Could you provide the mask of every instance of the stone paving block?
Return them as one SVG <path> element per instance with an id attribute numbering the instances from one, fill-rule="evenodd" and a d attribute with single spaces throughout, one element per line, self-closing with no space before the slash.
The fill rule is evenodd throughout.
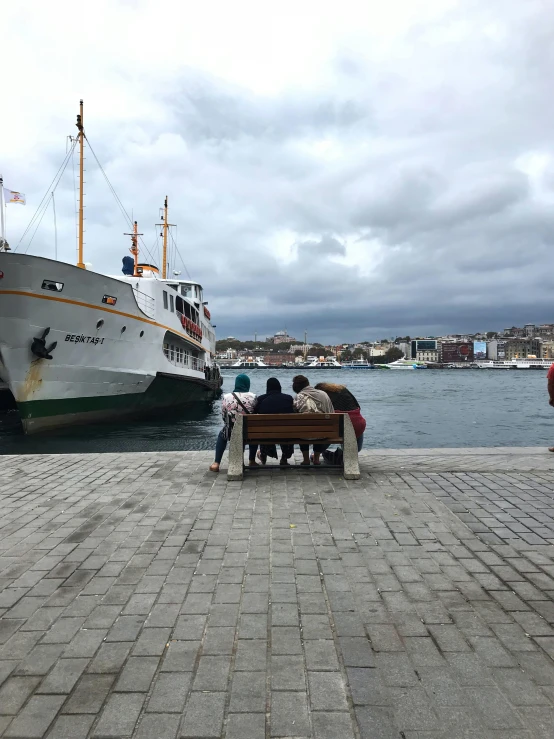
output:
<path id="1" fill-rule="evenodd" d="M 298 691 L 305 691 L 306 687 L 305 666 L 303 656 L 296 656 L 288 655 L 286 656 L 273 656 L 270 663 L 271 687 L 272 690 Z"/>
<path id="2" fill-rule="evenodd" d="M 151 683 L 159 664 L 159 657 L 155 656 L 150 657 L 146 656 L 142 657 L 135 657 L 131 656 L 127 661 L 115 686 L 115 691 L 128 692 L 147 692 L 150 688 Z"/>
<path id="3" fill-rule="evenodd" d="M 379 736 L 379 739 L 399 739 L 400 735 L 398 730 L 394 722 L 393 712 L 391 708 L 377 706 L 359 706 L 355 708 L 355 713 L 358 724 L 361 739 L 374 739 Z"/>
<path id="4" fill-rule="evenodd" d="M 376 665 L 386 685 L 400 687 L 416 685 L 418 681 L 414 666 L 410 661 L 407 655 L 400 653 L 384 653 L 382 652 L 375 655 Z"/>
<path id="5" fill-rule="evenodd" d="M 17 714 L 31 694 L 33 693 L 40 681 L 40 677 L 12 677 L 5 681 L 0 689 L 0 715 L 13 715 Z"/>
<path id="6" fill-rule="evenodd" d="M 83 675 L 73 693 L 65 705 L 62 712 L 70 714 L 98 714 L 114 682 L 114 675 Z"/>
<path id="7" fill-rule="evenodd" d="M 312 640 L 304 642 L 304 647 L 307 669 L 316 671 L 321 670 L 330 670 L 334 671 L 338 670 L 338 661 L 335 646 L 333 640 Z"/>
<path id="8" fill-rule="evenodd" d="M 62 715 L 57 718 L 48 736 L 49 739 L 87 739 L 90 729 L 94 721 L 94 716 L 90 715 Z"/>
<path id="9" fill-rule="evenodd" d="M 181 730 L 181 736 L 196 739 L 219 739 L 223 722 L 225 698 L 225 693 L 206 693 L 192 692 L 187 702 L 184 720 Z"/>
<path id="10" fill-rule="evenodd" d="M 171 631 L 166 628 L 144 628 L 134 645 L 133 650 L 133 656 L 161 655 L 164 651 L 168 642 Z"/>
<path id="11" fill-rule="evenodd" d="M 59 660 L 47 676 L 42 682 L 37 692 L 39 693 L 58 694 L 69 694 L 79 679 L 89 662 L 88 658 L 76 659 L 64 659 Z"/>
<path id="12" fill-rule="evenodd" d="M 112 673 L 119 672 L 131 649 L 132 643 L 103 643 L 98 652 L 87 669 L 87 672 L 94 673 Z"/>
<path id="13" fill-rule="evenodd" d="M 271 701 L 270 732 L 272 737 L 309 737 L 311 732 L 309 723 L 307 700 L 305 694 L 298 692 L 272 692 Z"/>
<path id="14" fill-rule="evenodd" d="M 300 629 L 295 627 L 272 627 L 271 632 L 271 644 L 272 654 L 300 654 L 302 650 Z"/>
<path id="15" fill-rule="evenodd" d="M 176 739 L 180 721 L 180 716 L 173 714 L 158 714 L 152 715 L 144 714 L 141 720 L 139 726 L 134 735 L 134 739 L 168 739 Z"/>
<path id="16" fill-rule="evenodd" d="M 53 644 L 51 645 L 39 645 L 33 649 L 31 653 L 22 661 L 17 666 L 15 673 L 19 675 L 45 675 L 55 663 L 64 650 L 64 645 Z"/>
<path id="17" fill-rule="evenodd" d="M 229 709 L 231 713 L 235 712 L 246 713 L 265 712 L 266 708 L 266 684 L 265 673 L 259 672 L 236 672 L 233 678 L 231 686 L 231 700 Z"/>
<path id="18" fill-rule="evenodd" d="M 3 736 L 13 739 L 40 739 L 43 737 L 56 716 L 65 699 L 65 696 L 45 695 L 40 696 L 33 696 L 17 716 L 12 721 Z"/>
<path id="19" fill-rule="evenodd" d="M 308 672 L 308 677 L 310 696 L 310 701 L 312 710 L 347 710 L 346 689 L 340 672 Z"/>
<path id="20" fill-rule="evenodd" d="M 173 634 L 173 638 L 180 640 L 197 640 L 202 639 L 207 621 L 207 615 L 183 615 L 178 618 Z"/>
<path id="21" fill-rule="evenodd" d="M 248 671 L 265 670 L 267 662 L 267 642 L 264 640 L 239 640 L 237 644 L 237 648 L 235 664 L 235 670 L 240 671 L 244 670 Z"/>
<path id="22" fill-rule="evenodd" d="M 145 697 L 142 693 L 115 693 L 111 695 L 101 713 L 100 719 L 93 732 L 93 737 L 119 739 L 132 734 L 140 713 Z"/>
<path id="23" fill-rule="evenodd" d="M 345 666 L 358 667 L 375 667 L 375 658 L 367 638 L 353 637 L 340 637 L 338 640 L 339 649 Z"/>
<path id="24" fill-rule="evenodd" d="M 231 656 L 212 656 L 204 655 L 200 659 L 193 685 L 193 690 L 198 691 L 226 691 L 228 682 L 231 660 Z"/>
<path id="25" fill-rule="evenodd" d="M 165 713 L 181 713 L 185 703 L 191 680 L 191 673 L 160 673 L 155 680 L 152 692 L 146 709 L 148 712 Z"/>
<path id="26" fill-rule="evenodd" d="M 342 739 L 354 739 L 355 736 L 352 724 L 352 720 L 349 713 L 345 712 L 312 712 L 311 716 L 312 720 L 313 732 L 314 739 L 336 739 L 339 737 Z"/>
<path id="27" fill-rule="evenodd" d="M 471 700 L 479 709 L 483 723 L 488 727 L 492 729 L 515 729 L 524 728 L 520 719 L 498 688 L 485 686 L 478 688 L 468 688 L 467 693 Z"/>
<path id="28" fill-rule="evenodd" d="M 230 714 L 228 718 L 226 732 L 226 739 L 265 739 L 266 735 L 265 730 L 266 717 L 262 714 Z"/>

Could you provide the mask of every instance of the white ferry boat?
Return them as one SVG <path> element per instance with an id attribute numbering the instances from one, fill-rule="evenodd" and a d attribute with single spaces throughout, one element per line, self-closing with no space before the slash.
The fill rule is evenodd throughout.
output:
<path id="1" fill-rule="evenodd" d="M 77 265 L 11 251 L 2 232 L 0 255 L 0 381 L 5 383 L 16 402 L 25 432 L 29 434 L 72 424 L 92 422 L 125 416 L 135 416 L 212 400 L 219 391 L 223 380 L 215 363 L 215 334 L 201 285 L 194 281 L 168 278 L 167 251 L 168 225 L 166 197 L 162 214 L 163 244 L 163 262 L 161 274 L 156 266 L 139 262 L 137 222 L 133 223 L 131 257 L 124 257 L 123 275 L 109 276 L 86 269 L 83 252 L 83 152 L 85 139 L 82 100 L 77 120 L 78 136 L 73 140 L 80 150 L 79 256 Z"/>
<path id="2" fill-rule="evenodd" d="M 526 369 L 540 370 L 547 371 L 554 362 L 552 359 L 530 358 L 521 358 L 523 359 L 501 360 L 478 361 L 474 364 L 481 369 L 517 369 L 521 370 Z"/>
<path id="3" fill-rule="evenodd" d="M 427 365 L 423 362 L 418 361 L 404 358 L 402 358 L 390 363 L 383 366 L 393 370 L 412 370 L 427 369 Z"/>
<path id="4" fill-rule="evenodd" d="M 312 361 L 305 365 L 305 369 L 341 369 L 342 365 L 333 357 L 321 357 L 315 358 Z"/>
<path id="5" fill-rule="evenodd" d="M 351 362 L 342 364 L 342 369 L 363 369 L 361 370 L 375 369 L 375 365 L 370 363 L 367 360 L 359 359 L 357 360 L 352 360 Z"/>
<path id="6" fill-rule="evenodd" d="M 231 366 L 234 370 L 236 368 L 247 369 L 266 368 L 270 366 L 263 362 L 260 358 L 256 357 L 249 357 L 247 358 L 241 358 L 235 363 Z"/>

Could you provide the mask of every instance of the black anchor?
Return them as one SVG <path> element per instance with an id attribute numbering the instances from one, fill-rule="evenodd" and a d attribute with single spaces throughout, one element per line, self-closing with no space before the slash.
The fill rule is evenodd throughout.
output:
<path id="1" fill-rule="evenodd" d="M 47 349 L 46 345 L 45 340 L 50 331 L 49 327 L 44 330 L 41 338 L 34 338 L 31 347 L 31 352 L 36 356 L 43 359 L 51 360 L 52 358 L 51 352 L 56 348 L 57 342 L 52 343 Z"/>

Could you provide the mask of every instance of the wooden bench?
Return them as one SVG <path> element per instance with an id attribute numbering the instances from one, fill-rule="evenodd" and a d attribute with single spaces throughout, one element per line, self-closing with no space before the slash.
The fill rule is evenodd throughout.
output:
<path id="1" fill-rule="evenodd" d="M 351 420 L 347 414 L 336 413 L 336 414 L 256 414 L 237 416 L 230 441 L 229 454 L 228 480 L 242 480 L 244 473 L 244 448 L 246 444 L 343 444 L 343 474 L 346 479 L 360 479 L 357 444 Z"/>

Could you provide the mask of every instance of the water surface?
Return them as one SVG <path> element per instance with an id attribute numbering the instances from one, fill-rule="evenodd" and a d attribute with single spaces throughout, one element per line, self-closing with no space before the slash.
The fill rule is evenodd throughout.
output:
<path id="1" fill-rule="evenodd" d="M 368 423 L 364 448 L 453 447 L 482 446 L 543 446 L 554 444 L 554 408 L 549 407 L 546 389 L 546 373 L 542 371 L 457 370 L 388 371 L 382 370 L 316 370 L 307 374 L 313 385 L 322 380 L 345 383 L 358 399 Z M 221 424 L 220 402 L 208 406 L 153 420 L 104 424 L 66 429 L 40 436 L 25 437 L 15 413 L 0 414 L 0 454 L 71 453 L 194 450 L 212 449 Z M 264 393 L 267 377 L 279 377 L 285 391 L 291 392 L 292 370 L 249 370 L 253 392 Z M 224 392 L 232 391 L 237 370 L 224 370 Z"/>

